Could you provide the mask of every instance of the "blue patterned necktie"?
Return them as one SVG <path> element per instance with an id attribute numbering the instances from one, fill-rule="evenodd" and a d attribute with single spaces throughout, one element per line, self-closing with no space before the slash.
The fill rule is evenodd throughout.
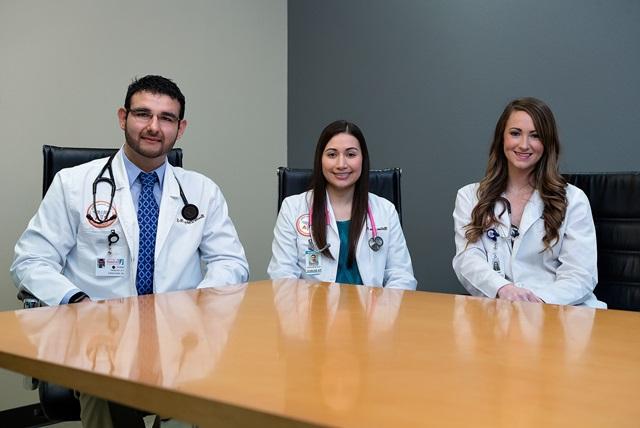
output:
<path id="1" fill-rule="evenodd" d="M 159 208 L 153 193 L 153 188 L 157 178 L 156 172 L 148 173 L 140 172 L 139 177 L 142 184 L 142 188 L 139 197 L 137 214 L 139 229 L 139 245 L 138 260 L 136 280 L 136 287 L 138 295 L 153 294 L 154 255 Z"/>

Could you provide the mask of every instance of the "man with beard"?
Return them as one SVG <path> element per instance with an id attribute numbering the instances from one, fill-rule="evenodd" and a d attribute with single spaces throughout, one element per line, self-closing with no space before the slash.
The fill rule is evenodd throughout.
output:
<path id="1" fill-rule="evenodd" d="M 164 77 L 151 75 L 133 81 L 127 91 L 124 106 L 117 111 L 120 127 L 124 130 L 125 144 L 114 156 L 62 170 L 56 175 L 36 214 L 17 243 L 11 274 L 17 287 L 30 293 L 47 305 L 55 305 L 240 283 L 248 280 L 249 270 L 244 251 L 230 218 L 224 197 L 215 183 L 201 174 L 171 166 L 167 160 L 167 155 L 186 129 L 184 96 L 174 82 Z M 110 426 L 104 419 L 94 420 L 93 415 L 105 416 L 92 400 L 89 404 L 81 393 L 82 414 L 84 426 Z"/>

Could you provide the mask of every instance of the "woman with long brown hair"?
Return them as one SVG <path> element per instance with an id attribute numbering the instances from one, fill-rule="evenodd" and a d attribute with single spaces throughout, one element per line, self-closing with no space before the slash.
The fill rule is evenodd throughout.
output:
<path id="1" fill-rule="evenodd" d="M 304 278 L 313 280 L 410 289 L 416 288 L 411 261 L 395 207 L 392 202 L 368 192 L 369 168 L 369 155 L 363 132 L 353 123 L 340 120 L 330 123 L 321 133 L 316 147 L 311 187 L 309 191 L 286 198 L 283 202 L 274 231 L 271 260 L 268 267 L 268 273 L 271 278 Z"/>
<path id="2" fill-rule="evenodd" d="M 453 260 L 453 268 L 462 285 L 473 295 L 523 301 L 598 307 L 607 307 L 592 294 L 597 281 L 597 254 L 595 229 L 588 199 L 581 190 L 567 183 L 559 173 L 558 162 L 560 146 L 555 119 L 549 107 L 543 101 L 533 98 L 520 98 L 509 103 L 497 122 L 485 177 L 480 182 L 465 186 L 458 191 L 454 213 L 456 254 Z"/>

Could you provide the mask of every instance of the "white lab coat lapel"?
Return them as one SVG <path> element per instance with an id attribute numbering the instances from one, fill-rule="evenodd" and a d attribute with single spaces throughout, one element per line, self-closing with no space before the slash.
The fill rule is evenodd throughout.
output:
<path id="1" fill-rule="evenodd" d="M 530 228 L 542 217 L 544 206 L 543 202 L 537 190 L 532 193 L 530 200 L 526 205 L 520 222 L 519 233 L 521 237 L 525 235 Z M 521 239 L 516 239 L 514 246 L 514 253 L 516 253 L 520 245 Z"/>
<path id="2" fill-rule="evenodd" d="M 326 195 L 326 202 L 327 210 L 329 218 L 327 234 L 327 241 L 330 245 L 329 250 L 334 258 L 337 266 L 337 262 L 339 257 L 340 247 L 340 240 L 335 216 L 330 200 L 328 193 Z"/>
<path id="3" fill-rule="evenodd" d="M 507 207 L 503 202 L 497 202 L 494 207 L 494 214 L 499 223 L 495 226 L 501 238 L 508 238 L 510 235 L 511 221 Z M 501 195 L 506 199 L 504 194 Z"/>
<path id="4" fill-rule="evenodd" d="M 174 225 L 179 214 L 179 210 L 181 206 L 181 201 L 178 183 L 175 177 L 173 168 L 167 161 L 164 177 L 163 188 L 159 212 L 155 251 L 155 259 L 157 260 L 165 242 L 170 230 Z"/>
<path id="5" fill-rule="evenodd" d="M 369 249 L 367 234 L 368 232 L 367 228 L 370 227 L 368 216 L 365 219 L 365 223 L 360 233 L 356 248 L 356 259 L 359 271 L 363 284 L 378 285 L 374 278 L 373 274 L 378 271 L 377 266 L 373 268 L 375 262 L 374 257 L 375 252 Z M 351 226 L 354 227 L 353 221 Z"/>
<path id="6" fill-rule="evenodd" d="M 130 254 L 137 256 L 138 250 L 138 238 L 139 232 L 137 220 L 137 214 L 134 206 L 129 184 L 129 179 L 124 164 L 123 158 L 124 154 L 121 148 L 114 158 L 112 164 L 116 189 L 116 193 L 114 197 L 115 204 L 118 210 L 118 218 L 126 239 Z M 136 269 L 133 265 L 131 268 Z"/>

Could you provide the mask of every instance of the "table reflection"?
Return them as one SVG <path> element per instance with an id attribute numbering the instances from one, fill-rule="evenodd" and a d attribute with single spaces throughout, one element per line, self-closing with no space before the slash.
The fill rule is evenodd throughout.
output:
<path id="1" fill-rule="evenodd" d="M 277 426 L 281 417 L 291 422 L 308 422 L 321 426 L 396 427 L 428 425 L 471 426 L 633 426 L 639 415 L 633 399 L 640 383 L 640 343 L 635 333 L 640 325 L 640 314 L 621 311 L 509 302 L 505 300 L 289 280 L 255 282 L 249 285 L 35 309 L 0 314 L 3 330 L 1 359 L 5 368 L 61 383 L 68 384 L 92 394 L 101 391 L 111 401 L 124 396 L 130 405 L 157 411 L 205 426 L 221 426 L 232 420 L 243 426 Z"/>
<path id="2" fill-rule="evenodd" d="M 131 379 L 144 383 L 175 387 L 211 375 L 227 343 L 229 333 L 247 288 L 246 284 L 182 292 L 143 296 L 139 297 L 61 306 L 42 310 L 17 311 L 17 317 L 29 340 L 37 347 L 37 358 L 111 376 Z M 65 331 L 64 326 L 74 326 L 73 331 Z"/>
<path id="3" fill-rule="evenodd" d="M 511 302 L 498 299 L 470 298 L 456 295 L 454 302 L 452 326 L 456 352 L 453 356 L 457 370 L 451 373 L 451 380 L 465 390 L 458 390 L 457 394 L 467 394 L 471 391 L 493 391 L 483 395 L 483 407 L 488 414 L 478 418 L 479 425 L 492 424 L 507 426 L 549 426 L 557 423 L 557 416 L 563 413 L 558 409 L 551 410 L 555 403 L 569 402 L 577 392 L 569 388 L 552 388 L 551 385 L 575 385 L 584 374 L 584 366 L 579 360 L 589 358 L 585 351 L 590 339 L 596 310 L 591 308 L 549 305 L 523 302 Z M 540 411 L 541 406 L 546 406 L 547 411 Z M 520 408 L 519 412 L 512 412 L 512 408 Z"/>
<path id="4" fill-rule="evenodd" d="M 278 280 L 273 282 L 274 301 L 278 316 L 281 336 L 281 351 L 286 357 L 285 407 L 296 405 L 296 392 L 300 388 L 314 387 L 324 403 L 324 411 L 340 414 L 352 411 L 357 407 L 366 405 L 367 384 L 371 381 L 371 374 L 377 370 L 373 367 L 383 364 L 393 351 L 391 331 L 398 315 L 404 293 L 400 290 L 321 283 L 307 283 L 296 280 Z M 297 364 L 303 360 L 311 361 L 313 364 Z"/>
<path id="5" fill-rule="evenodd" d="M 456 346 L 462 355 L 472 358 L 479 352 L 478 343 L 486 348 L 488 341 L 497 350 L 516 345 L 519 353 L 525 346 L 528 353 L 538 353 L 551 339 L 555 342 L 561 339 L 565 360 L 574 362 L 583 354 L 590 340 L 596 311 L 594 308 L 538 304 L 523 302 L 511 302 L 499 299 L 470 298 L 463 296 L 454 296 L 453 329 Z"/>

